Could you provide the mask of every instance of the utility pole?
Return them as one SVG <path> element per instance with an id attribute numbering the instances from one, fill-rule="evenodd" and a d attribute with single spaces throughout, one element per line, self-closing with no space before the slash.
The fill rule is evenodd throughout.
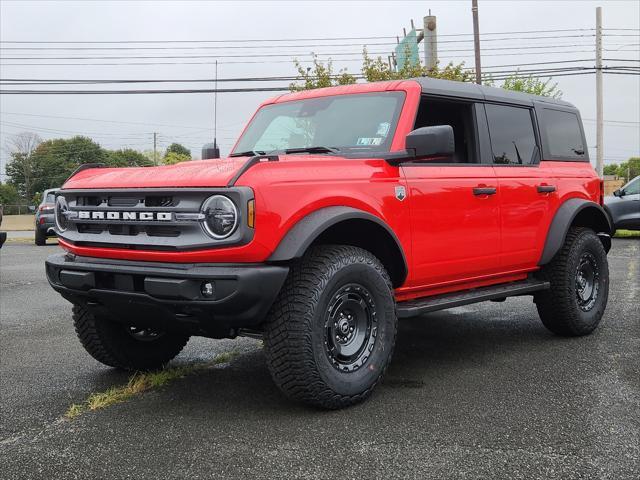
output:
<path id="1" fill-rule="evenodd" d="M 479 28 L 478 9 L 478 5 L 477 0 L 472 0 L 473 27 L 474 31 L 474 39 L 475 61 L 476 83 L 481 85 L 481 68 L 480 45 Z"/>
<path id="2" fill-rule="evenodd" d="M 601 179 L 603 176 L 603 99 L 602 57 L 602 8 L 597 6 L 596 11 L 596 99 L 596 161 L 596 170 Z"/>
<path id="3" fill-rule="evenodd" d="M 154 165 L 157 165 L 157 132 L 153 132 L 153 153 Z"/>
<path id="4" fill-rule="evenodd" d="M 213 143 L 208 143 L 203 146 L 201 152 L 201 159 L 216 159 L 220 158 L 220 152 L 219 148 L 217 144 L 217 106 L 218 74 L 218 63 L 216 59 L 215 64 L 214 91 L 213 116 L 213 129 L 214 139 Z M 309 71 L 310 67 L 306 70 Z"/>
<path id="5" fill-rule="evenodd" d="M 436 16 L 431 16 L 431 10 L 429 10 L 429 15 L 423 18 L 424 57 L 425 67 L 430 70 L 434 69 L 437 65 L 438 61 L 437 40 L 437 29 Z"/>

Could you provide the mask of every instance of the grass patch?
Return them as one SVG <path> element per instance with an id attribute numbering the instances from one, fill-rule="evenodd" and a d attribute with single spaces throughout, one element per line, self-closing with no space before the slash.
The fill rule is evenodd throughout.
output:
<path id="1" fill-rule="evenodd" d="M 227 363 L 234 359 L 240 353 L 233 351 L 219 354 L 210 362 L 198 363 L 187 365 L 167 368 L 162 370 L 150 372 L 136 372 L 129 379 L 126 385 L 112 387 L 102 392 L 94 392 L 83 402 L 78 404 L 74 403 L 69 407 L 64 416 L 68 419 L 73 419 L 87 412 L 106 408 L 112 405 L 125 402 L 132 398 L 150 390 L 161 387 L 175 380 L 195 373 L 215 365 Z"/>
<path id="2" fill-rule="evenodd" d="M 640 238 L 640 231 L 625 230 L 623 229 L 621 230 L 617 230 L 614 236 L 614 238 Z"/>

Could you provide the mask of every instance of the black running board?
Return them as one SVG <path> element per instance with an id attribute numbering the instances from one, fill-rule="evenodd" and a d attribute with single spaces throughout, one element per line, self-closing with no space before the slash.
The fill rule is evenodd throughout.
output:
<path id="1" fill-rule="evenodd" d="M 531 294 L 537 291 L 548 289 L 550 286 L 549 282 L 537 280 L 528 280 L 524 281 L 514 282 L 509 283 L 440 295 L 402 302 L 397 304 L 397 314 L 399 318 L 404 318 L 417 316 L 426 313 L 461 306 L 486 301 L 514 296 Z"/>

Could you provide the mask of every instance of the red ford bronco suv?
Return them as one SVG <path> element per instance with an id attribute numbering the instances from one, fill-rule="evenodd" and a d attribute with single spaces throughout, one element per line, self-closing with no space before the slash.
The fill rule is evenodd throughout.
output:
<path id="1" fill-rule="evenodd" d="M 591 333 L 601 320 L 607 302 L 609 283 L 607 256 L 611 227 L 603 207 L 603 185 L 590 165 L 579 111 L 567 102 L 464 83 L 423 79 L 342 86 L 283 95 L 264 103 L 248 124 L 228 158 L 149 168 L 104 168 L 83 164 L 56 195 L 56 227 L 64 253 L 50 256 L 45 264 L 50 285 L 73 304 L 73 322 L 83 346 L 96 360 L 113 367 L 135 370 L 160 368 L 178 354 L 192 335 L 209 337 L 262 336 L 269 369 L 277 386 L 291 398 L 326 408 L 343 407 L 365 399 L 381 379 L 391 359 L 399 319 L 447 308 L 511 296 L 532 295 L 543 324 L 557 335 L 578 336 Z"/>

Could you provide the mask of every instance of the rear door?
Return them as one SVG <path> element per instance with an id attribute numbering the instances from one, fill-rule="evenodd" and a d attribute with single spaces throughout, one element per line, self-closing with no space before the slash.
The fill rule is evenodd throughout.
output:
<path id="1" fill-rule="evenodd" d="M 416 120 L 415 128 L 438 125 L 451 125 L 454 131 L 455 143 L 455 154 L 451 159 L 426 162 L 407 163 L 402 166 L 409 189 L 406 201 L 410 207 L 412 235 L 412 273 L 407 286 L 435 286 L 459 283 L 499 272 L 500 236 L 499 200 L 495 174 L 491 164 L 481 163 L 481 147 L 477 127 L 478 103 L 427 97 L 423 97 Z"/>
<path id="2" fill-rule="evenodd" d="M 488 103 L 484 105 L 489 130 L 492 153 L 492 161 L 499 189 L 500 205 L 501 245 L 501 266 L 503 271 L 509 272 L 536 268 L 549 225 L 551 214 L 555 210 L 551 205 L 558 201 L 556 188 L 550 169 L 540 167 L 540 144 L 533 106 L 520 106 Z"/>

